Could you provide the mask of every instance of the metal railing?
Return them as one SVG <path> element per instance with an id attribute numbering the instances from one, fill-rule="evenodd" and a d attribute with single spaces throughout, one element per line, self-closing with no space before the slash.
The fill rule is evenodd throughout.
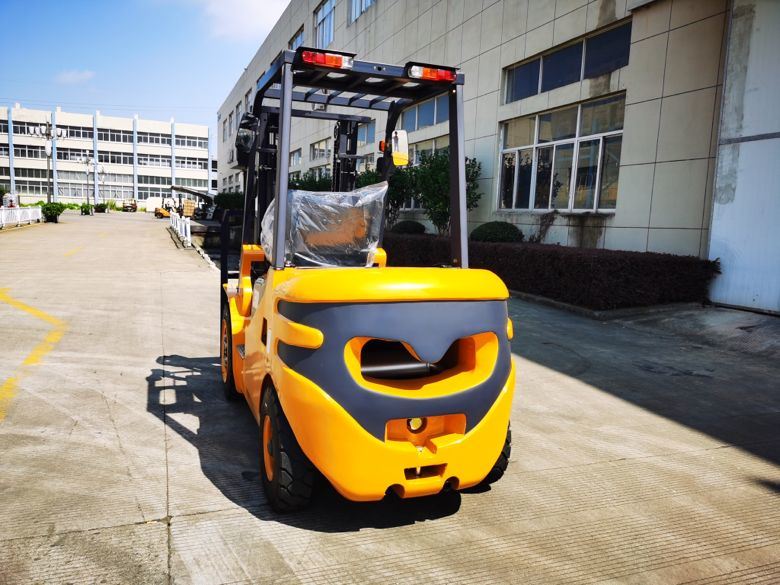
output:
<path id="1" fill-rule="evenodd" d="M 185 247 L 191 247 L 192 243 L 191 234 L 191 219 L 188 217 L 182 217 L 177 213 L 171 210 L 170 215 L 170 227 L 177 235 Z"/>
<path id="2" fill-rule="evenodd" d="M 12 208 L 0 207 L 0 229 L 10 226 L 18 226 L 24 224 L 30 224 L 34 222 L 40 222 L 42 218 L 41 208 L 37 206 L 33 207 L 14 207 Z"/>

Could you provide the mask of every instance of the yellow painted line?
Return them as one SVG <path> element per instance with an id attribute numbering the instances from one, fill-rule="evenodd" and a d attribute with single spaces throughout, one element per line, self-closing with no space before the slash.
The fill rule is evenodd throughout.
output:
<path id="1" fill-rule="evenodd" d="M 20 311 L 24 312 L 53 326 L 41 342 L 37 344 L 25 358 L 17 370 L 0 385 L 0 421 L 5 417 L 8 406 L 16 394 L 19 382 L 26 373 L 28 368 L 37 364 L 51 351 L 61 339 L 67 329 L 67 325 L 64 321 L 45 312 L 11 297 L 8 293 L 8 289 L 0 289 L 0 302 Z"/>
<path id="2" fill-rule="evenodd" d="M 82 249 L 83 249 L 84 246 L 78 246 L 64 253 L 64 256 L 71 256 L 75 254 Z"/>

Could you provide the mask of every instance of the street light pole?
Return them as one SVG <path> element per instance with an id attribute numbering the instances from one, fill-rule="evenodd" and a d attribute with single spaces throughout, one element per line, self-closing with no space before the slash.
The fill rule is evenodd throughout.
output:
<path id="1" fill-rule="evenodd" d="M 47 202 L 51 204 L 53 197 L 53 178 L 51 170 L 51 161 L 53 150 L 52 141 L 55 137 L 58 138 L 64 137 L 64 131 L 58 128 L 54 133 L 51 122 L 47 120 L 45 123 L 32 128 L 33 136 L 43 137 L 46 141 L 45 146 L 45 151 L 47 163 L 47 179 L 48 183 L 47 196 Z"/>

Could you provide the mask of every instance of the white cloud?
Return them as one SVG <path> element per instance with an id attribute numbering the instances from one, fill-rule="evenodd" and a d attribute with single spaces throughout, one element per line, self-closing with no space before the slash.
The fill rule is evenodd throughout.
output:
<path id="1" fill-rule="evenodd" d="M 212 36 L 222 39 L 260 43 L 264 40 L 289 3 L 289 0 L 196 0 L 201 6 L 208 23 Z"/>
<path id="2" fill-rule="evenodd" d="M 95 76 L 95 72 L 90 70 L 63 70 L 55 76 L 55 81 L 60 84 L 73 85 L 84 83 L 90 80 Z"/>

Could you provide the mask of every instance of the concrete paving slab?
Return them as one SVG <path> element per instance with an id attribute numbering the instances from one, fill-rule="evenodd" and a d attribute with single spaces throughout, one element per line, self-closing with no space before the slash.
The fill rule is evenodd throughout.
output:
<path id="1" fill-rule="evenodd" d="M 513 456 L 505 477 L 490 488 L 417 500 L 360 504 L 347 502 L 325 485 L 310 509 L 295 515 L 275 515 L 268 506 L 258 482 L 257 427 L 246 406 L 223 400 L 218 379 L 218 276 L 194 252 L 174 248 L 163 222 L 140 214 L 116 214 L 88 217 L 66 214 L 60 224 L 0 234 L 0 289 L 66 323 L 67 331 L 38 364 L 22 366 L 20 361 L 47 331 L 45 324 L 31 327 L 6 304 L 0 303 L 0 384 L 15 372 L 22 372 L 0 430 L 0 583 L 157 583 L 689 583 L 780 583 L 780 363 L 760 355 L 748 355 L 698 341 L 662 325 L 598 321 L 513 299 L 509 304 L 517 335 L 512 345 L 519 376 L 513 414 Z"/>

